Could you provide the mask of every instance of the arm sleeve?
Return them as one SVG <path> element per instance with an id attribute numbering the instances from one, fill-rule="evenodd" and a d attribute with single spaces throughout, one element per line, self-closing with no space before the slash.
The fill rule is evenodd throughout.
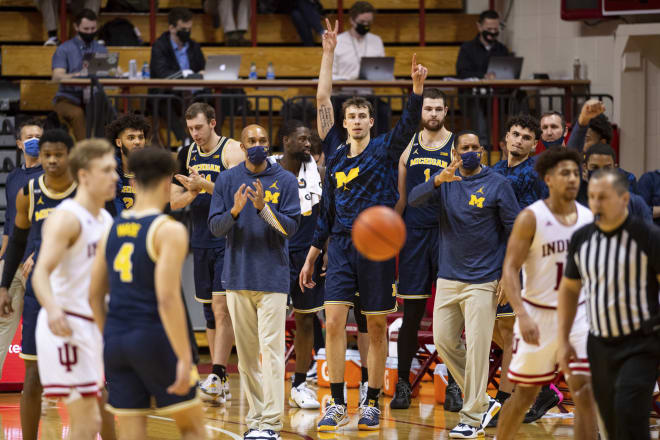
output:
<path id="1" fill-rule="evenodd" d="M 392 130 L 384 135 L 384 142 L 387 147 L 390 157 L 398 161 L 399 158 L 420 126 L 422 105 L 423 100 L 422 96 L 411 93 L 406 106 L 401 117 Z"/>
<path id="2" fill-rule="evenodd" d="M 335 219 L 334 188 L 331 177 L 331 163 L 326 169 L 324 183 L 322 189 L 322 196 L 320 210 L 313 238 L 312 245 L 313 246 L 319 249 L 323 249 L 328 238 L 329 238 L 331 229 Z"/>
<path id="3" fill-rule="evenodd" d="M 480 78 L 484 75 L 477 68 L 477 67 L 473 61 L 470 52 L 468 44 L 463 44 L 460 49 L 456 63 L 456 73 L 459 78 Z"/>
<path id="4" fill-rule="evenodd" d="M 577 230 L 572 236 L 569 245 L 567 255 L 565 271 L 564 272 L 564 276 L 570 279 L 581 279 L 578 263 L 578 249 L 580 241 L 578 233 L 581 230 Z"/>
<path id="5" fill-rule="evenodd" d="M 281 198 L 276 210 L 272 209 L 267 202 L 264 208 L 258 214 L 268 225 L 285 238 L 289 238 L 295 234 L 299 224 L 301 212 L 300 205 L 299 192 L 296 184 L 292 180 L 288 179 L 286 184 L 281 192 Z"/>
<path id="6" fill-rule="evenodd" d="M 418 207 L 430 204 L 436 202 L 436 203 L 440 201 L 440 194 L 442 185 L 446 185 L 448 183 L 444 183 L 440 186 L 435 188 L 433 175 L 429 180 L 414 187 L 410 192 L 408 196 L 408 204 L 413 207 Z"/>
<path id="7" fill-rule="evenodd" d="M 177 155 L 177 174 L 182 174 L 189 177 L 189 172 L 186 165 L 188 153 L 190 146 L 188 146 L 180 149 Z M 172 179 L 172 183 L 182 187 L 181 183 L 173 176 Z"/>
<path id="8" fill-rule="evenodd" d="M 212 234 L 217 237 L 225 236 L 237 222 L 231 215 L 231 208 L 233 205 L 233 200 L 225 200 L 222 190 L 227 183 L 224 182 L 223 173 L 220 173 L 215 183 L 214 190 L 209 211 L 208 226 Z"/>
<path id="9" fill-rule="evenodd" d="M 520 211 L 520 207 L 512 187 L 508 181 L 507 181 L 500 186 L 499 195 L 500 193 L 499 206 L 499 213 L 500 219 L 506 233 L 507 239 L 511 233 L 515 220 Z"/>
<path id="10" fill-rule="evenodd" d="M 640 178 L 637 185 L 637 189 L 638 193 L 649 207 L 653 207 L 653 203 L 652 201 L 654 190 L 653 185 L 653 181 L 652 177 L 650 173 L 644 173 Z"/>
<path id="11" fill-rule="evenodd" d="M 583 151 L 584 147 L 585 138 L 588 126 L 581 126 L 576 119 L 573 125 L 569 139 L 567 143 L 567 148 L 574 148 L 581 152 Z"/>
<path id="12" fill-rule="evenodd" d="M 13 232 L 9 240 L 5 256 L 5 263 L 2 274 L 2 278 L 0 282 L 0 287 L 9 288 L 20 264 L 26 248 L 28 237 L 30 229 L 22 229 L 15 226 Z"/>

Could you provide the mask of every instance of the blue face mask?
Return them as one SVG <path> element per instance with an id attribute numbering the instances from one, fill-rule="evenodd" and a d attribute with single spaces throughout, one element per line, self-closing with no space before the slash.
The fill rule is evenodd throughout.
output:
<path id="1" fill-rule="evenodd" d="M 37 138 L 32 138 L 22 143 L 24 146 L 24 152 L 28 155 L 34 157 L 38 157 L 39 155 L 39 139 Z"/>
<path id="2" fill-rule="evenodd" d="M 480 166 L 481 160 L 481 153 L 472 151 L 465 153 L 461 154 L 462 166 L 465 169 L 469 171 L 475 170 L 476 168 Z"/>
<path id="3" fill-rule="evenodd" d="M 258 166 L 262 164 L 266 160 L 268 152 L 268 147 L 264 146 L 255 146 L 247 149 L 247 155 L 248 159 L 253 165 Z"/>
<path id="4" fill-rule="evenodd" d="M 549 142 L 542 140 L 541 139 L 542 144 L 546 147 L 546 149 L 554 147 L 562 146 L 563 144 L 564 138 L 562 135 L 561 137 L 554 141 L 549 141 Z"/>

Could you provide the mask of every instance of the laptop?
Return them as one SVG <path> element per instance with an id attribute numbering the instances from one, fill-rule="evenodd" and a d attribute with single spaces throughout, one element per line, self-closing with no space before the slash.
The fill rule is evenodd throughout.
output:
<path id="1" fill-rule="evenodd" d="M 487 72 L 493 72 L 498 80 L 503 79 L 503 80 L 512 79 L 519 79 L 520 77 L 523 60 L 523 57 L 503 56 L 494 56 L 490 57 Z"/>
<path id="2" fill-rule="evenodd" d="M 359 79 L 364 79 L 372 81 L 389 81 L 394 80 L 394 57 L 362 57 L 361 59 L 359 75 Z"/>
<path id="3" fill-rule="evenodd" d="M 86 55 L 83 60 L 83 70 L 87 68 L 87 75 L 91 76 L 95 76 L 99 78 L 108 77 L 117 77 L 117 69 L 119 58 L 119 52 L 109 52 L 107 53 L 94 53 Z"/>
<path id="4" fill-rule="evenodd" d="M 207 60 L 204 75 L 204 80 L 237 80 L 239 77 L 239 72 L 241 61 L 241 55 L 210 55 Z"/>

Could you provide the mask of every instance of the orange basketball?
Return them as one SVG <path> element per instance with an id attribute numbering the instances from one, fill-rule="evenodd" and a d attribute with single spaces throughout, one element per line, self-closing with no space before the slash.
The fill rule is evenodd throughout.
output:
<path id="1" fill-rule="evenodd" d="M 371 260 L 376 261 L 384 261 L 395 257 L 405 243 L 406 235 L 406 230 L 405 225 L 400 215 L 390 208 L 385 206 L 373 206 L 361 212 L 353 223 L 352 232 L 352 239 L 355 247 L 362 255 Z"/>

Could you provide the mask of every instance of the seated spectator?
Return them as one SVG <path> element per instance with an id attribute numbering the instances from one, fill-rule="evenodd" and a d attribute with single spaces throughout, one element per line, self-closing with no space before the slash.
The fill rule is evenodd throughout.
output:
<path id="1" fill-rule="evenodd" d="M 205 0 L 204 5 L 205 11 L 213 16 L 216 29 L 221 23 L 224 34 L 225 42 L 227 46 L 249 46 L 251 42 L 244 37 L 247 31 L 250 18 L 250 0 Z"/>
<path id="2" fill-rule="evenodd" d="M 645 172 L 640 178 L 637 185 L 638 192 L 650 208 L 652 212 L 655 224 L 660 226 L 660 170 Z"/>
<path id="3" fill-rule="evenodd" d="M 294 6 L 290 12 L 292 21 L 299 35 L 304 46 L 313 46 L 314 42 L 312 30 L 320 36 L 325 32 L 321 23 L 321 15 L 323 8 L 318 0 L 296 0 L 292 2 Z"/>
<path id="4" fill-rule="evenodd" d="M 36 7 L 41 12 L 43 19 L 45 29 L 47 30 L 48 38 L 44 44 L 46 46 L 55 46 L 61 44 L 58 36 L 59 12 L 60 0 L 35 0 Z M 70 3 L 70 8 L 74 15 L 79 14 L 82 9 L 89 9 L 98 15 L 101 4 L 101 0 L 73 0 L 66 3 Z"/>
<path id="5" fill-rule="evenodd" d="M 535 155 L 539 155 L 548 148 L 556 146 L 565 146 L 566 136 L 568 131 L 565 119 L 562 113 L 555 111 L 551 111 L 543 114 L 540 119 L 541 131 L 541 137 L 535 148 Z"/>
<path id="6" fill-rule="evenodd" d="M 75 37 L 61 44 L 54 53 L 52 60 L 52 80 L 58 82 L 62 80 L 87 75 L 83 71 L 83 58 L 96 53 L 107 53 L 107 49 L 95 39 L 97 28 L 97 14 L 89 9 L 83 9 L 75 18 L 73 26 L 76 32 Z M 60 85 L 54 99 L 54 109 L 60 119 L 71 127 L 76 142 L 86 138 L 86 126 L 85 115 L 82 107 L 89 98 L 84 96 L 83 89 L 78 87 Z"/>

